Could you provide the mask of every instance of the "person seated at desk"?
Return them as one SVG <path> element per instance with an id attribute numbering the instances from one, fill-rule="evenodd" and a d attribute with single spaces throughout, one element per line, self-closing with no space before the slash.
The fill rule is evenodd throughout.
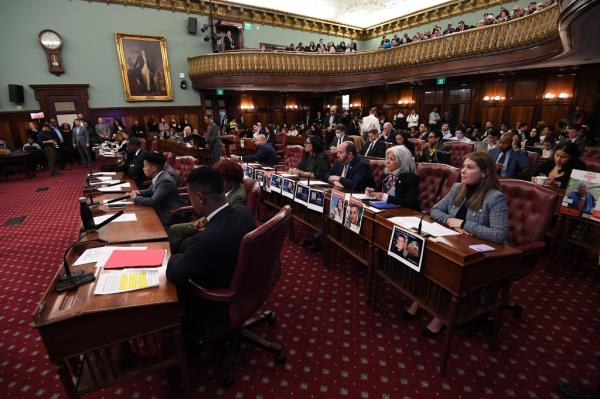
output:
<path id="1" fill-rule="evenodd" d="M 370 187 L 366 187 L 365 194 L 375 197 L 379 201 L 400 205 L 420 212 L 419 197 L 419 176 L 415 174 L 416 168 L 411 152 L 404 146 L 394 146 L 386 150 L 385 172 L 387 176 L 383 178 L 381 184 L 377 187 L 377 191 Z"/>
<path id="2" fill-rule="evenodd" d="M 251 155 L 238 156 L 234 155 L 231 156 L 231 160 L 235 161 L 250 162 L 256 162 L 266 166 L 273 166 L 279 164 L 279 159 L 277 155 L 276 151 L 272 145 L 266 141 L 266 136 L 262 134 L 258 134 L 254 139 L 254 141 L 257 147 L 256 153 Z"/>
<path id="3" fill-rule="evenodd" d="M 363 147 L 360 152 L 363 157 L 365 156 L 377 158 L 385 158 L 386 150 L 386 145 L 383 139 L 379 137 L 377 129 L 371 129 L 367 134 L 368 140 Z"/>
<path id="4" fill-rule="evenodd" d="M 189 143 L 191 144 L 193 138 L 192 135 L 192 130 L 190 126 L 185 126 L 183 130 L 183 137 L 182 139 L 183 143 L 187 144 Z"/>
<path id="5" fill-rule="evenodd" d="M 223 182 L 226 200 L 231 207 L 245 206 L 247 194 L 243 182 L 244 175 L 241 165 L 228 159 L 223 159 L 211 166 L 220 173 Z M 184 252 L 189 244 L 191 237 L 204 227 L 207 218 L 200 218 L 194 222 L 173 224 L 168 230 L 168 236 L 172 253 L 179 253 Z"/>
<path id="6" fill-rule="evenodd" d="M 127 147 L 127 157 L 121 169 L 121 171 L 127 174 L 130 178 L 134 180 L 137 186 L 141 188 L 146 178 L 144 171 L 144 150 L 142 152 L 140 140 L 136 137 L 132 137 L 126 145 Z"/>
<path id="7" fill-rule="evenodd" d="M 333 149 L 337 148 L 344 142 L 353 142 L 353 141 L 352 137 L 346 134 L 346 126 L 340 123 L 335 126 L 335 136 L 331 139 L 330 144 L 330 148 Z"/>
<path id="8" fill-rule="evenodd" d="M 167 265 L 166 278 L 177 285 L 179 296 L 184 305 L 187 317 L 205 329 L 219 324 L 227 321 L 226 307 L 209 304 L 196 296 L 189 290 L 188 279 L 206 288 L 229 288 L 237 260 L 240 243 L 244 235 L 256 228 L 254 217 L 246 207 L 233 207 L 228 205 L 224 192 L 224 183 L 219 172 L 208 166 L 201 166 L 189 172 L 187 188 L 191 204 L 198 215 L 206 219 L 205 225 L 191 239 L 185 252 L 171 255 Z"/>
<path id="9" fill-rule="evenodd" d="M 414 158 L 415 155 L 415 145 L 410 141 L 409 140 L 407 133 L 404 131 L 398 131 L 395 137 L 395 141 L 394 145 L 404 145 L 411 153 Z"/>
<path id="10" fill-rule="evenodd" d="M 515 178 L 519 179 L 528 178 L 531 172 L 529 159 L 527 153 L 519 150 L 515 151 L 513 147 L 513 133 L 506 133 L 499 139 L 498 147 L 490 150 L 489 151 L 490 156 L 496 161 L 499 176 L 507 178 Z"/>
<path id="11" fill-rule="evenodd" d="M 453 185 L 449 193 L 432 208 L 430 214 L 434 220 L 462 233 L 474 236 L 480 239 L 502 244 L 506 241 L 508 230 L 508 210 L 505 195 L 501 192 L 497 174 L 495 161 L 487 152 L 474 152 L 466 155 L 461 171 L 461 182 Z M 440 334 L 446 326 L 439 318 L 433 318 L 421 334 L 425 337 L 434 337 Z M 401 317 L 405 319 L 415 318 L 419 309 L 419 303 L 414 301 Z"/>
<path id="12" fill-rule="evenodd" d="M 427 143 L 423 147 L 421 151 L 417 154 L 417 158 L 418 162 L 441 163 L 448 164 L 451 158 L 447 148 L 443 145 L 442 140 L 442 136 L 441 132 L 435 131 L 430 131 L 427 137 Z"/>
<path id="13" fill-rule="evenodd" d="M 207 143 L 206 139 L 203 135 L 199 133 L 197 129 L 192 130 L 192 144 L 194 148 L 202 149 L 206 147 Z"/>
<path id="14" fill-rule="evenodd" d="M 318 136 L 311 136 L 306 139 L 303 156 L 297 168 L 291 168 L 289 171 L 290 174 L 294 174 L 303 177 L 313 179 L 323 179 L 330 167 L 327 155 L 323 152 L 324 148 L 322 139 Z"/>
<path id="15" fill-rule="evenodd" d="M 177 190 L 177 184 L 173 176 L 163 170 L 164 166 L 166 162 L 164 157 L 161 153 L 148 152 L 143 155 L 143 169 L 144 173 L 148 178 L 152 178 L 152 184 L 148 189 L 144 190 L 131 191 L 130 196 L 133 200 L 134 204 L 152 206 L 156 211 L 161 222 L 165 228 L 171 224 L 172 218 L 170 211 L 183 205 Z"/>
<path id="16" fill-rule="evenodd" d="M 586 164 L 579 159 L 579 152 L 577 144 L 570 142 L 557 145 L 552 159 L 540 164 L 533 173 L 533 176 L 548 176 L 546 183 L 548 185 L 564 189 L 567 187 L 573 169 L 583 170 L 587 170 Z"/>
<path id="17" fill-rule="evenodd" d="M 115 138 L 117 146 L 116 148 L 118 152 L 125 154 L 127 153 L 128 135 L 127 133 L 116 133 Z M 138 142 L 139 144 L 139 140 L 138 138 Z"/>
<path id="18" fill-rule="evenodd" d="M 326 177 L 328 182 L 339 188 L 346 188 L 355 191 L 364 191 L 366 187 L 374 187 L 373 175 L 369 163 L 357 154 L 356 145 L 352 142 L 343 142 L 337 149 L 337 160 L 329 172 Z"/>

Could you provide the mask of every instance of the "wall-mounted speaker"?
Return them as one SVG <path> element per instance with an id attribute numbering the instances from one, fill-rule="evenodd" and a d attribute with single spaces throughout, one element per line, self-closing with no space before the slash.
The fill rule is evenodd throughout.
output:
<path id="1" fill-rule="evenodd" d="M 24 90 L 22 85 L 13 84 L 9 84 L 8 86 L 9 92 L 9 100 L 14 103 L 19 104 L 23 104 L 24 102 Z"/>
<path id="2" fill-rule="evenodd" d="M 187 24 L 188 33 L 192 35 L 196 35 L 197 31 L 197 18 L 193 17 L 188 17 L 188 26 Z"/>

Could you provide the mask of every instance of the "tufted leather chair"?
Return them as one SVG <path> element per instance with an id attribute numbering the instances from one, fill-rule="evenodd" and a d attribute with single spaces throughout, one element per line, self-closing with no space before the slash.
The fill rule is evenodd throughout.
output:
<path id="1" fill-rule="evenodd" d="M 443 144 L 450 150 L 451 156 L 450 165 L 460 168 L 464 159 L 465 155 L 466 155 L 474 151 L 474 144 L 468 143 L 447 141 Z"/>
<path id="2" fill-rule="evenodd" d="M 408 141 L 412 143 L 414 143 L 413 144 L 415 148 L 415 153 L 421 152 L 425 143 L 425 141 L 417 138 L 409 138 Z"/>
<path id="3" fill-rule="evenodd" d="M 540 158 L 541 156 L 539 152 L 526 151 L 527 153 L 530 164 L 530 169 L 531 171 L 535 170 L 539 163 Z"/>
<path id="4" fill-rule="evenodd" d="M 144 138 L 139 138 L 141 150 L 146 151 L 148 149 L 147 144 L 147 140 Z"/>
<path id="5" fill-rule="evenodd" d="M 236 155 L 238 146 L 239 138 L 238 138 L 234 135 L 224 135 L 221 139 L 224 146 L 224 151 L 221 153 L 225 154 L 228 158 L 232 154 Z"/>
<path id="6" fill-rule="evenodd" d="M 286 169 L 295 168 L 297 167 L 301 160 L 304 152 L 303 146 L 297 145 L 289 145 L 285 147 L 283 159 L 283 164 Z"/>
<path id="7" fill-rule="evenodd" d="M 383 178 L 385 174 L 385 160 L 379 159 L 368 159 L 369 164 L 371 168 L 373 176 L 375 183 L 376 186 L 379 187 Z"/>
<path id="8" fill-rule="evenodd" d="M 175 157 L 173 153 L 171 152 L 163 152 L 163 156 L 165 157 L 166 161 L 166 163 L 172 166 L 176 165 L 175 164 Z"/>
<path id="9" fill-rule="evenodd" d="M 519 278 L 529 273 L 535 265 L 535 261 L 531 258 L 543 251 L 545 246 L 544 237 L 553 219 L 559 197 L 558 192 L 529 182 L 513 179 L 500 179 L 501 190 L 506 195 L 509 217 L 509 227 L 507 240 L 510 245 L 523 251 L 521 258 L 521 264 L 529 266 Z M 522 311 L 519 305 L 505 305 L 518 317 Z"/>
<path id="10" fill-rule="evenodd" d="M 276 140 L 275 147 L 277 154 L 280 159 L 284 156 L 284 151 L 285 151 L 287 135 L 284 133 L 277 133 L 275 136 Z"/>
<path id="11" fill-rule="evenodd" d="M 328 154 L 328 158 L 330 165 L 332 165 L 336 162 L 337 158 L 337 151 L 335 150 L 329 150 Z"/>
<path id="12" fill-rule="evenodd" d="M 582 159 L 586 165 L 588 171 L 600 173 L 600 160 L 591 159 L 589 158 L 585 158 L 587 159 Z"/>
<path id="13" fill-rule="evenodd" d="M 460 176 L 460 169 L 448 165 L 437 163 L 419 163 L 417 166 L 417 174 L 419 177 L 419 203 L 422 210 L 428 210 L 437 202 L 445 196 L 450 190 L 453 184 L 459 180 Z M 438 198 L 434 197 L 444 176 L 446 177 Z"/>
<path id="14" fill-rule="evenodd" d="M 158 151 L 158 142 L 155 138 L 153 141 L 152 139 L 151 146 L 151 151 L 155 152 Z"/>
<path id="15" fill-rule="evenodd" d="M 245 177 L 243 183 L 246 193 L 246 206 L 250 211 L 256 220 L 258 211 L 258 203 L 260 191 L 260 187 L 257 181 L 251 178 Z"/>
<path id="16" fill-rule="evenodd" d="M 352 139 L 355 145 L 356 149 L 356 150 L 359 154 L 360 152 L 364 146 L 365 142 L 363 138 L 360 136 L 356 136 L 354 135 L 349 137 L 353 138 Z"/>
<path id="17" fill-rule="evenodd" d="M 191 171 L 193 169 L 198 166 L 198 162 L 195 157 L 189 156 L 179 156 L 175 158 L 174 169 L 178 172 L 179 180 L 179 185 L 184 186 L 187 184 L 187 177 Z"/>
<path id="18" fill-rule="evenodd" d="M 276 353 L 278 363 L 282 363 L 286 360 L 281 345 L 268 342 L 263 338 L 249 331 L 251 327 L 266 320 L 271 326 L 276 322 L 275 316 L 271 311 L 263 312 L 258 316 L 253 317 L 263 305 L 273 289 L 281 273 L 280 253 L 291 221 L 291 207 L 287 204 L 272 218 L 244 236 L 240 244 L 237 261 L 229 288 L 220 289 L 204 288 L 189 280 L 192 291 L 202 299 L 209 301 L 227 305 L 229 318 L 227 327 L 233 338 L 225 364 L 227 375 L 225 383 L 228 387 L 233 385 L 233 378 L 230 370 L 232 361 L 238 351 L 240 339 L 243 338 L 260 347 Z"/>
<path id="19" fill-rule="evenodd" d="M 588 159 L 593 160 L 597 162 L 600 162 L 600 147 L 591 147 L 587 146 L 584 150 L 580 157 L 587 160 Z"/>

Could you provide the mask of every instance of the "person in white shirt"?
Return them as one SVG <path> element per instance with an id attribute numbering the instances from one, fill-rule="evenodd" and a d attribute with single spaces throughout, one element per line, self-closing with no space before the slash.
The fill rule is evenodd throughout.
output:
<path id="1" fill-rule="evenodd" d="M 361 134 L 366 141 L 368 139 L 367 135 L 370 130 L 376 129 L 379 135 L 381 131 L 379 120 L 376 115 L 377 111 L 377 107 L 372 107 L 369 112 L 369 115 L 363 118 L 363 121 L 361 127 Z"/>
<path id="2" fill-rule="evenodd" d="M 456 141 L 466 143 L 472 143 L 474 142 L 464 135 L 464 133 L 460 130 L 456 130 L 455 133 L 454 137 L 452 137 L 448 140 L 452 141 Z"/>
<path id="3" fill-rule="evenodd" d="M 434 107 L 433 111 L 429 114 L 429 118 L 428 122 L 429 126 L 433 129 L 438 126 L 439 122 L 440 122 L 441 118 L 438 111 L 438 107 Z"/>
<path id="4" fill-rule="evenodd" d="M 453 136 L 452 132 L 450 131 L 449 126 L 446 122 L 442 125 L 441 132 L 443 137 L 441 138 L 444 140 L 450 140 Z"/>
<path id="5" fill-rule="evenodd" d="M 408 128 L 414 127 L 417 128 L 419 124 L 419 116 L 416 112 L 416 109 L 413 108 L 410 113 L 406 118 Z"/>

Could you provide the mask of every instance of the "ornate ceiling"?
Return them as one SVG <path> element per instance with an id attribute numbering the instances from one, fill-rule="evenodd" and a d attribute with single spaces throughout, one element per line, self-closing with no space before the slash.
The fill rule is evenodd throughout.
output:
<path id="1" fill-rule="evenodd" d="M 363 28 L 371 27 L 389 20 L 399 18 L 428 8 L 438 6 L 451 1 L 449 0 L 304 0 L 300 1 L 282 0 L 238 0 L 229 2 L 266 8 L 300 15 L 312 18 L 336 22 L 340 24 Z"/>

